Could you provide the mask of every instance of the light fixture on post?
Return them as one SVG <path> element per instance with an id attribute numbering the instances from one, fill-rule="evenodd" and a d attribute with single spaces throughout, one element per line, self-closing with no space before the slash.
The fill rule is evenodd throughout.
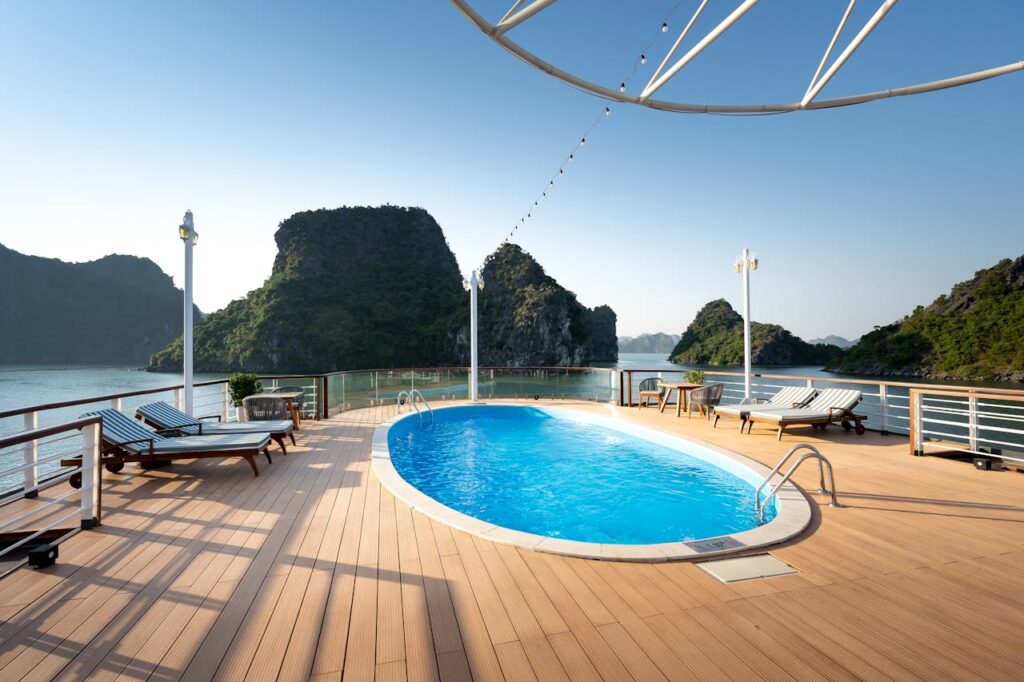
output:
<path id="1" fill-rule="evenodd" d="M 741 273 L 743 278 L 743 309 L 744 331 L 744 404 L 752 401 L 751 379 L 752 375 L 752 351 L 750 305 L 750 271 L 757 270 L 759 263 L 756 254 L 745 248 L 740 256 L 738 256 L 734 264 L 734 269 L 737 273 Z"/>
<path id="2" fill-rule="evenodd" d="M 485 287 L 481 273 L 474 269 L 468 282 L 464 282 L 464 287 L 470 291 L 470 364 L 469 387 L 469 399 L 474 402 L 479 399 L 478 390 L 478 376 L 479 372 L 478 361 L 478 297 L 477 292 Z"/>
<path id="3" fill-rule="evenodd" d="M 179 236 L 184 243 L 185 251 L 184 298 L 183 358 L 184 392 L 182 409 L 187 415 L 193 416 L 193 284 L 193 247 L 197 244 L 198 234 L 194 227 L 192 211 L 187 210 L 182 223 L 179 227 Z"/>

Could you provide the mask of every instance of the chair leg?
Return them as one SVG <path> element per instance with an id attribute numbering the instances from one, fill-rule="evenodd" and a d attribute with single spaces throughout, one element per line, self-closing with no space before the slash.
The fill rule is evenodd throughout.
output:
<path id="1" fill-rule="evenodd" d="M 278 434 L 271 437 L 277 442 L 281 449 L 283 455 L 287 455 L 287 452 L 283 436 L 284 435 Z"/>
<path id="2" fill-rule="evenodd" d="M 713 428 L 717 428 L 717 424 L 720 418 L 720 415 L 716 414 L 714 420 L 713 424 Z"/>
<path id="3" fill-rule="evenodd" d="M 780 442 L 785 429 L 784 425 L 780 424 L 778 428 L 777 439 Z"/>
<path id="4" fill-rule="evenodd" d="M 295 433 L 290 433 L 288 434 L 291 441 L 292 445 L 296 445 L 296 440 L 294 434 Z"/>
<path id="5" fill-rule="evenodd" d="M 267 457 L 268 463 L 272 464 L 272 460 L 270 454 L 269 447 L 265 447 L 263 450 L 263 454 Z"/>
<path id="6" fill-rule="evenodd" d="M 249 464 L 253 471 L 255 477 L 259 477 L 259 471 L 252 455 L 245 455 L 244 458 Z"/>

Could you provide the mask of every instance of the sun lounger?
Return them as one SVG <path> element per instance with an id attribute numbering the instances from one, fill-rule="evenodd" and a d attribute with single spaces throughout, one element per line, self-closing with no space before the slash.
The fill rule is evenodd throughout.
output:
<path id="1" fill-rule="evenodd" d="M 219 415 L 194 418 L 164 402 L 155 402 L 139 406 L 136 410 L 136 415 L 149 425 L 163 433 L 174 432 L 181 436 L 268 433 L 281 448 L 283 453 L 287 454 L 284 438 L 288 436 L 295 445 L 294 425 L 291 419 L 264 421 L 222 422 Z M 217 421 L 207 421 L 213 419 Z"/>
<path id="2" fill-rule="evenodd" d="M 155 466 L 179 459 L 189 459 L 241 457 L 248 462 L 255 476 L 260 476 L 254 458 L 261 451 L 271 463 L 268 446 L 271 439 L 268 433 L 253 433 L 185 436 L 181 437 L 169 437 L 160 432 L 152 431 L 141 423 L 113 409 L 106 409 L 81 415 L 85 417 L 98 415 L 102 417 L 102 433 L 101 460 L 108 470 L 115 473 L 121 470 L 125 462 L 137 462 L 143 465 Z M 61 466 L 81 466 L 81 457 L 61 461 Z M 77 488 L 82 484 L 80 474 L 76 474 L 71 480 L 71 484 Z"/>
<path id="3" fill-rule="evenodd" d="M 762 409 L 793 408 L 801 407 L 817 395 L 817 389 L 806 387 L 787 387 L 780 389 L 770 400 L 755 399 L 755 402 L 732 405 L 716 406 L 714 410 L 715 416 L 714 426 L 716 427 L 720 416 L 737 417 L 740 421 L 741 433 L 746 425 L 747 417 L 752 409 Z"/>
<path id="4" fill-rule="evenodd" d="M 754 423 L 768 423 L 777 428 L 779 441 L 787 427 L 798 425 L 809 425 L 823 428 L 832 423 L 840 423 L 846 431 L 855 428 L 857 434 L 863 434 L 865 429 L 862 423 L 867 417 L 855 414 L 851 410 L 862 400 L 862 393 L 856 390 L 842 389 L 824 389 L 805 406 L 798 408 L 777 408 L 773 409 L 761 408 L 751 410 L 747 419 L 749 433 Z"/>

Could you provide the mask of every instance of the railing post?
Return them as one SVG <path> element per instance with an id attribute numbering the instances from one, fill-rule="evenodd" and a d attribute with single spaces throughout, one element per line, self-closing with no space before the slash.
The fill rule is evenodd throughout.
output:
<path id="1" fill-rule="evenodd" d="M 911 451 L 914 456 L 921 456 L 924 454 L 923 447 L 923 415 L 921 394 L 914 389 L 911 389 L 910 394 L 911 438 Z"/>
<path id="2" fill-rule="evenodd" d="M 222 384 L 221 409 L 221 418 L 223 422 L 227 422 L 229 417 L 230 396 L 229 387 L 226 381 Z"/>
<path id="3" fill-rule="evenodd" d="M 122 403 L 122 398 L 118 397 L 117 398 L 113 398 L 110 402 L 111 409 L 120 412 L 123 406 Z"/>
<path id="4" fill-rule="evenodd" d="M 82 428 L 82 455 L 81 474 L 82 478 L 81 495 L 81 529 L 89 529 L 100 524 L 100 492 L 99 457 L 99 424 L 94 423 Z"/>
<path id="5" fill-rule="evenodd" d="M 978 417 L 977 413 L 978 407 L 978 398 L 973 394 L 968 397 L 968 425 L 969 447 L 973 452 L 978 452 Z"/>
<path id="6" fill-rule="evenodd" d="M 183 394 L 182 389 L 179 388 L 174 390 L 174 395 L 175 407 L 179 410 L 183 410 Z"/>
<path id="7" fill-rule="evenodd" d="M 888 401 L 887 386 L 884 384 L 879 384 L 880 415 L 881 423 L 881 428 L 880 433 L 883 435 L 888 435 Z"/>
<path id="8" fill-rule="evenodd" d="M 346 375 L 342 373 L 341 377 L 342 385 L 342 397 L 341 401 L 342 405 L 342 411 L 347 411 L 346 394 Z"/>
<path id="9" fill-rule="evenodd" d="M 379 373 L 374 371 L 374 382 L 375 400 L 374 405 L 379 404 Z"/>
<path id="10" fill-rule="evenodd" d="M 807 379 L 806 380 L 806 387 L 809 388 L 814 388 L 814 380 L 810 378 L 809 378 Z"/>
<path id="11" fill-rule="evenodd" d="M 329 381 L 328 377 L 325 375 L 321 378 L 322 388 L 322 419 L 328 419 L 329 417 L 328 380 Z"/>
<path id="12" fill-rule="evenodd" d="M 23 489 L 27 498 L 34 498 L 38 496 L 38 440 L 34 439 L 23 446 L 23 463 L 26 467 L 23 471 Z M 38 428 L 38 412 L 32 411 L 24 414 L 24 430 L 29 431 Z"/>

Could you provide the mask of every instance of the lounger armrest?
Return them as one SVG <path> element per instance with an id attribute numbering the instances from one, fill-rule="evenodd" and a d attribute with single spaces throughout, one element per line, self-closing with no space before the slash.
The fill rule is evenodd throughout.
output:
<path id="1" fill-rule="evenodd" d="M 829 407 L 830 418 L 834 419 L 838 416 L 842 417 L 849 416 L 853 416 L 853 414 L 850 410 L 846 408 L 836 407 Z"/>
<path id="2" fill-rule="evenodd" d="M 214 419 L 218 422 L 222 422 L 222 416 L 218 414 L 212 415 L 201 416 L 196 419 L 198 420 Z"/>
<path id="3" fill-rule="evenodd" d="M 119 447 L 124 445 L 128 445 L 140 443 L 148 443 L 149 447 L 149 454 L 153 455 L 154 442 L 154 438 L 144 438 L 140 439 L 116 442 L 114 441 L 109 441 L 111 445 Z"/>

